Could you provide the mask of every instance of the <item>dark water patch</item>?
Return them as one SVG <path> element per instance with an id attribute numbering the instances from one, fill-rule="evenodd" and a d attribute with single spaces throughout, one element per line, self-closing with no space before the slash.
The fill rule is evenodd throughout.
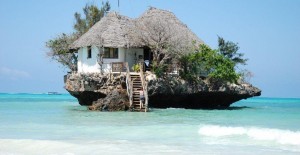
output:
<path id="1" fill-rule="evenodd" d="M 240 110 L 251 109 L 255 109 L 255 108 L 247 106 L 233 106 L 229 107 L 225 109 L 222 110 Z"/>

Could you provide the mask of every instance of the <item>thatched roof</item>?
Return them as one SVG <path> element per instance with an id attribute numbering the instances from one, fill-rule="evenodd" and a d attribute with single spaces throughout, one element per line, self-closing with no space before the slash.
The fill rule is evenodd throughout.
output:
<path id="1" fill-rule="evenodd" d="M 166 33 L 172 34 L 172 38 L 181 38 L 181 40 L 186 40 L 191 43 L 194 41 L 198 44 L 201 43 L 199 44 L 205 43 L 200 39 L 183 23 L 171 12 L 166 10 L 159 9 L 152 7 L 149 8 L 149 9 L 136 20 L 137 24 L 141 25 L 141 24 L 146 27 L 152 26 L 156 26 L 155 29 L 159 28 L 160 27 L 156 25 L 164 26 L 169 28 L 163 28 L 163 30 L 168 31 L 170 31 Z"/>
<path id="2" fill-rule="evenodd" d="M 72 49 L 89 46 L 94 45 L 98 46 L 111 47 L 125 47 L 136 46 L 133 42 L 129 40 L 128 33 L 135 25 L 132 19 L 129 18 L 125 16 L 120 15 L 115 12 L 110 12 L 112 13 L 109 13 L 93 26 L 84 34 L 71 45 Z"/>
<path id="3" fill-rule="evenodd" d="M 150 9 L 149 9 L 137 19 L 132 19 L 128 17 L 117 14 L 119 13 L 113 12 L 109 13 L 98 22 L 85 33 L 70 46 L 71 49 L 75 49 L 92 45 L 108 47 L 126 47 L 124 48 L 133 47 L 141 47 L 145 44 L 139 39 L 137 39 L 143 30 L 141 29 L 146 30 L 142 27 L 146 27 L 150 25 L 157 25 L 157 22 L 164 21 L 164 25 L 168 26 L 168 31 L 173 34 L 173 38 L 180 38 L 192 44 L 192 41 L 196 41 L 196 43 L 204 43 L 184 24 L 171 12 L 151 7 Z"/>

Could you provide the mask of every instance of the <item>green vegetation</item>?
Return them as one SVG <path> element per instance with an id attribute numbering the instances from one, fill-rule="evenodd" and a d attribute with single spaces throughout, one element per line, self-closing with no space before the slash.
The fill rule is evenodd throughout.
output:
<path id="1" fill-rule="evenodd" d="M 224 39 L 219 37 L 219 49 L 214 50 L 206 45 L 202 44 L 195 48 L 193 52 L 184 55 L 179 58 L 180 66 L 180 76 L 184 79 L 190 82 L 199 82 L 201 76 L 203 78 L 208 78 L 214 80 L 218 80 L 236 83 L 241 76 L 241 74 L 236 72 L 235 67 L 238 64 L 244 64 L 248 60 L 242 58 L 243 54 L 237 52 L 239 48 L 236 43 L 228 42 L 224 41 Z"/>
<path id="2" fill-rule="evenodd" d="M 140 72 L 140 64 L 135 64 L 132 66 L 132 70 L 136 72 Z"/>
<path id="3" fill-rule="evenodd" d="M 104 3 L 102 3 L 102 7 L 100 9 L 96 6 L 94 5 L 90 5 L 86 4 L 86 5 L 83 9 L 84 14 L 84 18 L 81 18 L 81 14 L 77 12 L 74 14 L 76 21 L 76 22 L 74 25 L 74 29 L 75 29 L 77 33 L 81 34 L 81 35 L 88 31 L 88 29 L 103 18 L 110 9 L 111 8 L 109 3 L 108 1 Z"/>
<path id="4" fill-rule="evenodd" d="M 104 16 L 106 15 L 106 14 L 110 9 L 110 5 L 108 1 L 104 3 L 102 3 L 102 7 L 99 9 L 96 5 L 92 4 L 87 4 L 83 9 L 84 14 L 84 18 L 82 18 L 80 13 L 77 12 L 74 14 L 76 22 L 74 25 L 74 28 L 75 32 L 69 35 L 65 34 L 64 33 L 46 42 L 46 46 L 49 50 L 49 52 L 47 52 L 47 56 L 61 64 L 62 66 L 67 68 L 71 70 L 72 71 L 76 71 L 77 69 L 77 57 L 74 53 L 69 51 L 69 46 L 84 33 Z"/>
<path id="5" fill-rule="evenodd" d="M 50 40 L 47 42 L 46 43 L 46 47 L 47 47 L 51 50 L 47 54 L 51 59 L 56 61 L 62 65 L 63 66 L 68 68 L 72 71 L 76 71 L 77 69 L 77 57 L 74 53 L 70 53 L 69 50 L 69 46 L 76 38 L 76 36 L 74 35 L 67 35 L 63 33 L 54 39 Z"/>
<path id="6" fill-rule="evenodd" d="M 152 68 L 152 72 L 158 77 L 163 77 L 167 71 L 168 65 L 166 64 L 159 64 L 155 62 L 154 61 Z"/>
<path id="7" fill-rule="evenodd" d="M 226 41 L 221 37 L 218 36 L 218 43 L 219 49 L 218 47 L 218 52 L 223 55 L 227 58 L 231 60 L 234 64 L 235 66 L 239 64 L 244 65 L 246 65 L 246 61 L 249 59 L 245 59 L 241 58 L 245 55 L 242 53 L 238 53 L 239 48 L 237 43 L 234 43 L 230 41 Z"/>

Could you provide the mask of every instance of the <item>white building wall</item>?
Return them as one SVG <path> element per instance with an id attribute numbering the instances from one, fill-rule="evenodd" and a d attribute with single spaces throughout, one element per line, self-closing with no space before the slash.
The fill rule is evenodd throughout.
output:
<path id="1" fill-rule="evenodd" d="M 79 72 L 83 72 L 82 65 L 82 58 L 83 60 L 82 56 L 83 52 L 83 48 L 80 48 L 78 51 L 78 60 L 77 65 L 78 69 L 77 67 L 78 71 Z"/>
<path id="2" fill-rule="evenodd" d="M 106 72 L 111 72 L 112 70 L 112 68 L 111 63 L 116 62 L 125 62 L 125 52 L 124 54 L 125 51 L 121 49 L 123 48 L 119 48 L 118 51 L 118 58 L 103 58 L 103 71 Z"/>
<path id="3" fill-rule="evenodd" d="M 120 62 L 124 62 L 125 60 L 125 54 L 123 48 L 119 48 L 118 51 L 118 58 L 103 58 L 103 62 L 105 63 Z"/>
<path id="4" fill-rule="evenodd" d="M 132 48 L 128 49 L 123 49 L 125 52 L 125 61 L 128 62 L 129 67 L 132 72 L 132 66 L 137 63 L 138 63 L 139 59 L 140 61 L 139 56 L 141 56 L 143 60 L 144 56 L 144 52 L 142 48 Z"/>
<path id="5" fill-rule="evenodd" d="M 86 47 L 80 48 L 78 52 L 78 72 L 89 73 L 96 72 L 100 72 L 100 67 L 98 63 L 97 62 L 97 56 L 99 52 L 98 48 L 94 46 L 90 47 L 92 48 L 91 54 L 91 58 L 87 58 L 88 54 L 87 50 L 88 48 Z"/>
<path id="6" fill-rule="evenodd" d="M 120 48 L 118 50 L 118 58 L 103 58 L 103 71 L 106 72 L 110 72 L 111 70 L 111 63 L 116 62 L 128 62 L 130 69 L 134 64 L 138 62 L 139 58 L 139 54 L 143 59 L 143 49 L 136 48 L 132 49 Z M 99 50 L 96 46 L 92 46 L 92 54 L 91 58 L 87 58 L 87 47 L 80 48 L 78 51 L 78 72 L 83 73 L 100 73 L 100 67 L 97 61 L 98 57 Z"/>

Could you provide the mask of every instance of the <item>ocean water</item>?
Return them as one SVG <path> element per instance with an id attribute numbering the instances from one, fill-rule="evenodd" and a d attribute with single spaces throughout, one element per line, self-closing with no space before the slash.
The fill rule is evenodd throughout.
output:
<path id="1" fill-rule="evenodd" d="M 0 94 L 0 154 L 24 154 L 63 155 L 84 154 L 88 155 L 97 154 L 286 154 L 300 154 L 300 99 L 266 98 L 254 98 L 238 102 L 232 105 L 232 107 L 226 110 L 203 110 L 171 109 L 151 109 L 151 112 L 146 113 L 130 112 L 94 112 L 88 111 L 85 107 L 79 106 L 75 98 L 69 95 L 25 94 Z"/>

